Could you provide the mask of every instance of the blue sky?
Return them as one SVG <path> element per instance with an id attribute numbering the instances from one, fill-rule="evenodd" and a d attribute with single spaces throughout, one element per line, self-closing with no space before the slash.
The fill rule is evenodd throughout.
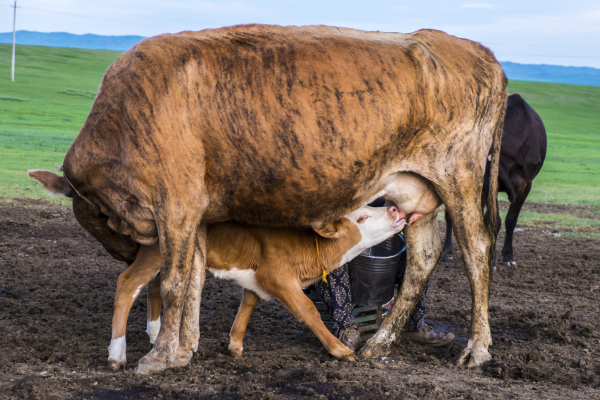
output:
<path id="1" fill-rule="evenodd" d="M 162 33 L 204 29 L 244 23 L 265 23 L 285 25 L 323 24 L 369 30 L 409 32 L 422 28 L 440 29 L 457 36 L 479 41 L 493 50 L 499 60 L 533 64 L 546 64 L 600 67 L 600 0 L 540 1 L 533 0 L 483 1 L 472 0 L 396 1 L 381 0 L 361 1 L 334 1 L 320 0 L 289 1 L 279 0 L 216 1 L 92 0 L 19 0 L 17 14 L 17 29 L 49 32 L 92 33 L 106 35 L 135 35 L 150 36 Z M 12 0 L 0 0 L 0 32 L 12 31 Z"/>

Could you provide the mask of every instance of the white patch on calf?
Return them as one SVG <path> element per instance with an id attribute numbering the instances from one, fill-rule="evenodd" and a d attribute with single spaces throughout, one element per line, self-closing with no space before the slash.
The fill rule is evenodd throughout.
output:
<path id="1" fill-rule="evenodd" d="M 122 362 L 126 360 L 126 340 L 125 335 L 121 337 L 116 339 L 112 339 L 109 348 L 108 346 L 109 356 L 108 361 Z"/>
<path id="2" fill-rule="evenodd" d="M 255 276 L 255 271 L 251 269 L 239 270 L 236 268 L 232 268 L 229 270 L 224 270 L 208 269 L 216 278 L 233 280 L 239 285 L 244 288 L 252 291 L 261 298 L 267 300 L 273 299 L 273 296 L 262 289 L 258 283 Z"/>
<path id="3" fill-rule="evenodd" d="M 146 333 L 148 334 L 150 341 L 151 344 L 154 344 L 157 336 L 160 330 L 161 325 L 161 321 L 160 317 L 155 321 L 147 321 L 147 328 Z"/>

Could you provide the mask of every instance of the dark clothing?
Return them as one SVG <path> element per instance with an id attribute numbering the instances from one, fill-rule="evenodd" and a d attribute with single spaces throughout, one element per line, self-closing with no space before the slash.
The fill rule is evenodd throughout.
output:
<path id="1" fill-rule="evenodd" d="M 332 318 L 333 325 L 332 330 L 332 334 L 339 338 L 344 330 L 349 327 L 357 327 L 353 314 L 353 309 L 350 292 L 350 287 L 348 269 L 348 264 L 344 264 L 342 267 L 338 268 L 327 275 L 327 283 L 320 279 L 314 283 L 317 292 L 323 304 L 325 305 L 326 311 Z"/>
<path id="2" fill-rule="evenodd" d="M 333 324 L 332 333 L 339 338 L 344 330 L 349 327 L 357 327 L 354 319 L 348 271 L 348 264 L 346 264 L 327 275 L 327 284 L 321 280 L 315 281 L 315 287 L 318 294 L 325 307 L 328 314 L 332 316 Z M 429 281 L 420 302 L 415 307 L 405 326 L 406 330 L 415 332 L 423 329 L 425 313 L 426 313 L 425 300 L 429 285 Z M 399 269 L 397 279 L 397 283 L 401 286 L 404 279 L 406 264 L 406 252 L 403 252 L 399 263 Z"/>

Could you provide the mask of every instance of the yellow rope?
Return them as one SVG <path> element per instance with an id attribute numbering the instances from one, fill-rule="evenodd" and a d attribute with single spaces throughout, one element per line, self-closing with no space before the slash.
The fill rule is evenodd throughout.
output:
<path id="1" fill-rule="evenodd" d="M 327 273 L 322 261 L 320 257 L 319 251 L 318 240 L 318 236 L 315 235 L 315 237 L 317 256 L 318 260 L 322 269 L 322 278 L 323 282 L 327 283 L 327 278 L 326 280 Z"/>

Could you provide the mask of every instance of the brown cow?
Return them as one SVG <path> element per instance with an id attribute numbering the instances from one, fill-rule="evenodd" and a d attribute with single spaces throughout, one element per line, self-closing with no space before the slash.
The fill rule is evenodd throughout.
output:
<path id="1" fill-rule="evenodd" d="M 376 208 L 364 206 L 351 213 L 341 220 L 335 222 L 338 239 L 318 238 L 312 229 L 294 229 L 259 227 L 230 222 L 209 225 L 207 229 L 207 267 L 217 278 L 232 279 L 246 289 L 235 321 L 231 331 L 229 351 L 235 356 L 241 357 L 243 348 L 242 342 L 249 317 L 260 298 L 268 300 L 276 297 L 301 321 L 307 324 L 333 356 L 343 359 L 352 359 L 353 352 L 332 335 L 323 324 L 314 305 L 300 290 L 322 276 L 322 266 L 329 272 L 347 262 L 364 250 L 382 241 L 404 228 L 405 220 L 394 205 L 387 208 Z M 109 348 L 109 363 L 114 370 L 126 364 L 126 344 L 125 335 L 127 318 L 130 308 L 142 289 L 156 276 L 160 269 L 160 256 L 158 245 L 141 247 L 135 262 L 120 275 L 117 286 L 111 344 Z M 148 296 L 148 333 L 152 343 L 160 325 L 160 291 L 150 290 Z M 317 239 L 320 250 L 317 254 Z"/>
<path id="2" fill-rule="evenodd" d="M 490 331 L 487 310 L 491 251 L 495 236 L 496 179 L 492 179 L 485 226 L 480 206 L 486 155 L 492 153 L 492 177 L 496 177 L 507 81 L 493 53 L 479 44 L 428 29 L 409 34 L 370 32 L 322 26 L 294 27 L 252 25 L 152 37 L 141 42 L 118 58 L 106 72 L 89 116 L 65 157 L 60 185 L 72 197 L 75 217 L 115 257 L 133 263 L 140 245 L 159 244 L 161 263 L 161 292 L 164 303 L 163 323 L 152 351 L 138 362 L 138 374 L 187 364 L 199 338 L 198 318 L 206 257 L 206 224 L 232 220 L 257 225 L 317 227 L 340 218 L 381 195 L 393 201 L 393 182 L 399 172 L 411 172 L 429 181 L 451 214 L 473 293 L 472 323 L 469 341 L 458 362 L 476 365 L 489 359 Z M 407 229 L 406 235 L 412 237 L 404 288 L 380 330 L 360 352 L 370 358 L 387 352 L 421 294 L 441 252 L 439 239 L 429 240 L 437 231 L 436 221 L 427 215 Z"/>

